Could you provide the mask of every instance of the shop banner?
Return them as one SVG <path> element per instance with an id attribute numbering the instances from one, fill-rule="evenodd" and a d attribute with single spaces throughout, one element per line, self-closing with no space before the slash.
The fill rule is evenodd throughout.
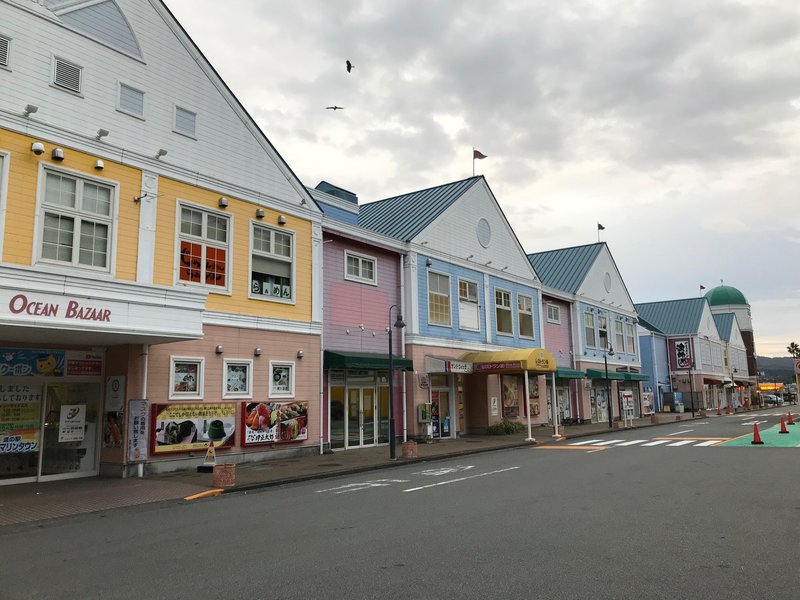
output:
<path id="1" fill-rule="evenodd" d="M 95 352 L 73 351 L 68 351 L 66 354 L 66 375 L 71 376 L 101 376 L 103 369 L 103 354 Z"/>
<path id="2" fill-rule="evenodd" d="M 64 376 L 65 364 L 65 352 L 46 350 L 33 350 L 9 348 L 0 348 L 0 376 Z"/>
<path id="3" fill-rule="evenodd" d="M 30 453 L 39 451 L 40 427 L 40 414 L 42 398 L 42 386 L 32 386 L 24 384 L 0 384 L 0 454 L 9 454 Z"/>
<path id="4" fill-rule="evenodd" d="M 145 399 L 135 399 L 129 401 L 128 410 L 127 445 L 128 445 L 128 462 L 142 462 L 147 460 L 148 456 L 148 401 Z"/>
<path id="5" fill-rule="evenodd" d="M 213 403 L 199 402 L 197 403 L 177 403 L 153 406 L 154 438 L 153 452 L 156 454 L 174 452 L 184 452 L 207 449 L 212 440 L 216 448 L 232 445 L 235 430 L 236 403 Z"/>
<path id="6" fill-rule="evenodd" d="M 244 403 L 242 412 L 243 420 L 243 445 L 285 442 L 308 440 L 308 402 L 302 402 L 274 402 Z"/>
<path id="7" fill-rule="evenodd" d="M 62 405 L 60 411 L 59 430 L 58 443 L 83 441 L 85 432 L 86 408 L 84 403 L 79 405 Z"/>

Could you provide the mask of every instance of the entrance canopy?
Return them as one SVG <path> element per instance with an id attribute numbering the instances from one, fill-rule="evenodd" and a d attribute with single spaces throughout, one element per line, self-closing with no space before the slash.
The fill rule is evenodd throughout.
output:
<path id="1" fill-rule="evenodd" d="M 556 379 L 582 379 L 586 377 L 586 373 L 580 370 L 562 367 L 558 367 L 555 373 Z"/>
<path id="2" fill-rule="evenodd" d="M 607 379 L 612 380 L 626 380 L 625 375 L 630 375 L 630 374 L 621 372 L 609 371 L 606 378 L 606 370 L 587 369 L 586 374 L 587 378 L 592 379 L 598 379 L 603 380 Z"/>
<path id="3" fill-rule="evenodd" d="M 461 357 L 461 361 L 473 363 L 473 372 L 494 372 L 527 371 L 547 373 L 555 372 L 557 368 L 556 361 L 550 352 L 542 348 L 529 349 L 521 349 L 467 353 Z"/>
<path id="4" fill-rule="evenodd" d="M 354 352 L 334 351 L 324 350 L 324 369 L 354 369 L 377 370 L 388 370 L 389 366 L 389 354 L 358 353 Z M 405 371 L 413 371 L 413 362 L 409 359 L 393 356 L 392 359 L 392 365 L 393 369 Z"/>
<path id="5" fill-rule="evenodd" d="M 624 372 L 626 382 L 627 381 L 648 381 L 650 378 L 650 376 L 645 374 L 640 373 Z"/>

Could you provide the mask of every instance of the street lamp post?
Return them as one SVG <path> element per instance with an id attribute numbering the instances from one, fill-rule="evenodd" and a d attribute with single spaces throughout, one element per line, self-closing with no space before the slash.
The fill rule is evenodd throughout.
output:
<path id="1" fill-rule="evenodd" d="M 609 428 L 613 428 L 613 408 L 611 398 L 611 385 L 609 379 L 607 357 L 608 355 L 613 356 L 614 354 L 613 348 L 609 342 L 607 336 L 600 336 L 603 343 L 604 368 L 605 374 L 607 397 L 607 404 Z"/>
<path id="2" fill-rule="evenodd" d="M 393 375 L 393 355 L 392 332 L 392 328 L 402 329 L 405 325 L 401 314 L 397 305 L 391 305 L 388 312 L 389 314 L 388 341 L 389 345 L 388 379 L 389 395 L 389 433 L 390 459 L 395 461 L 396 457 L 395 419 L 394 402 Z M 397 316 L 394 325 L 391 322 L 392 309 L 397 309 Z"/>
<path id="3" fill-rule="evenodd" d="M 695 366 L 693 359 L 689 365 L 689 374 L 690 394 L 690 398 L 692 409 L 692 418 L 695 418 L 695 402 L 693 381 L 692 370 Z"/>

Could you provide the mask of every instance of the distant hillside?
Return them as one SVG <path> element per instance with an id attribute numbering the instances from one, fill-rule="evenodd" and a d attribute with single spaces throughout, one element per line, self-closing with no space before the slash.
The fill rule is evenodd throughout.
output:
<path id="1" fill-rule="evenodd" d="M 759 378 L 762 382 L 777 381 L 785 383 L 791 383 L 795 382 L 793 357 L 780 357 L 774 358 L 758 356 L 756 358 L 759 371 L 764 373 L 764 377 Z"/>

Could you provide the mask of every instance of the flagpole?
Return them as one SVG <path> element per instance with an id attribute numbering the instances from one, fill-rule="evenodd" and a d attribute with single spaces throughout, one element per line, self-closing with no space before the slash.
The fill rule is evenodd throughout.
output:
<path id="1" fill-rule="evenodd" d="M 472 175 L 474 178 L 475 172 L 474 166 L 475 162 L 475 149 L 473 146 L 473 151 L 472 156 L 473 154 L 472 163 Z"/>

